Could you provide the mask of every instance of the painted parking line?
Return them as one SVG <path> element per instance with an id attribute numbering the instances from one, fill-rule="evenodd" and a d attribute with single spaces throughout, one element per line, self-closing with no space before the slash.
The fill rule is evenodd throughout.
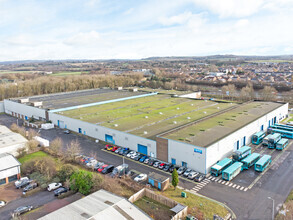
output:
<path id="1" fill-rule="evenodd" d="M 217 182 L 221 179 L 218 178 L 214 180 L 216 181 L 214 182 Z"/>
<path id="2" fill-rule="evenodd" d="M 205 186 L 207 184 L 205 183 L 200 183 L 196 185 L 202 186 Z"/>
<path id="3" fill-rule="evenodd" d="M 198 192 L 193 190 L 188 190 L 191 192 L 195 194 Z"/>
<path id="4" fill-rule="evenodd" d="M 240 189 L 241 190 L 245 189 L 244 188 L 243 185 Z"/>
<path id="5" fill-rule="evenodd" d="M 230 187 L 234 184 L 232 183 L 230 183 L 229 186 Z"/>
<path id="6" fill-rule="evenodd" d="M 198 190 L 202 188 L 203 187 L 196 187 L 198 186 L 192 188 L 195 190 Z"/>
<path id="7" fill-rule="evenodd" d="M 241 188 L 240 187 L 239 184 L 236 188 L 237 189 Z"/>
<path id="8" fill-rule="evenodd" d="M 211 175 L 209 172 L 206 176 L 206 178 L 210 177 Z"/>
<path id="9" fill-rule="evenodd" d="M 211 175 L 210 177 L 208 177 L 209 180 L 213 178 Z"/>

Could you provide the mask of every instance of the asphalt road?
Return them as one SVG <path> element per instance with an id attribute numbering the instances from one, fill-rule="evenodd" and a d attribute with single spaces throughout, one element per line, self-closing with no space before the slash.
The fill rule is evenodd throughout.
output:
<path id="1" fill-rule="evenodd" d="M 271 219 L 272 213 L 272 200 L 267 199 L 270 197 L 275 200 L 275 206 L 274 208 L 275 214 L 280 206 L 286 199 L 288 195 L 293 188 L 293 168 L 292 164 L 293 158 L 293 143 L 292 141 L 285 152 L 278 152 L 283 155 L 278 159 L 276 164 L 271 166 L 271 167 L 260 179 L 254 186 L 253 188 L 246 191 L 242 191 L 216 183 L 211 182 L 201 189 L 199 193 L 205 196 L 209 197 L 226 204 L 233 210 L 237 217 L 237 219 Z M 98 160 L 102 161 L 108 164 L 119 165 L 123 162 L 122 157 L 102 150 L 104 145 L 82 136 L 73 133 L 69 134 L 64 134 L 62 129 L 56 128 L 58 129 L 44 130 L 40 130 L 41 137 L 45 138 L 51 141 L 57 137 L 61 137 L 65 145 L 71 141 L 77 139 L 82 147 L 83 154 L 90 156 L 95 154 Z M 130 169 L 134 169 L 142 173 L 157 172 L 165 176 L 170 177 L 171 175 L 167 173 L 132 160 L 125 159 L 125 163 L 129 164 Z M 4 124 L 10 126 L 11 123 L 16 121 L 16 119 L 5 115 L 0 115 L 0 124 Z M 180 186 L 187 189 L 192 189 L 195 185 L 195 183 L 188 181 L 183 178 L 180 178 Z"/>
<path id="2" fill-rule="evenodd" d="M 5 206 L 1 208 L 0 209 L 0 220 L 6 220 L 11 219 L 11 215 L 15 209 L 21 206 L 27 205 L 31 205 L 35 208 L 39 207 L 45 204 L 57 199 L 54 195 L 54 192 L 42 191 L 25 198 L 21 198 L 12 201 Z"/>

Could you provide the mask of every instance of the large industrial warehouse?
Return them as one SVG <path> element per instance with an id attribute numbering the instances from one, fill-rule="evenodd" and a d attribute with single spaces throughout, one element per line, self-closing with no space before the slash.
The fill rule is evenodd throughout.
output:
<path id="1" fill-rule="evenodd" d="M 261 130 L 265 130 L 272 124 L 278 122 L 288 115 L 288 104 L 284 103 L 255 101 L 242 104 L 226 102 L 219 102 L 211 100 L 192 99 L 185 95 L 183 97 L 132 90 L 95 89 L 82 91 L 4 100 L 5 113 L 27 120 L 32 117 L 39 120 L 51 121 L 57 126 L 64 128 L 104 141 L 134 150 L 170 163 L 186 166 L 205 174 L 209 172 L 211 166 L 221 159 L 227 156 L 244 145 L 250 142 L 252 134 Z"/>

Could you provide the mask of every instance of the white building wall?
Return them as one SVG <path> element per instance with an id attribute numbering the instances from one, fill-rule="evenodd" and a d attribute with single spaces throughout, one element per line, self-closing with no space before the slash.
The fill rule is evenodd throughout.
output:
<path id="1" fill-rule="evenodd" d="M 176 159 L 176 164 L 182 166 L 182 162 L 186 162 L 187 163 L 187 167 L 193 169 L 198 172 L 205 173 L 206 155 L 206 148 L 204 148 L 173 140 L 168 139 L 168 159 L 170 163 L 172 162 L 172 158 Z"/>
<path id="2" fill-rule="evenodd" d="M 37 119 L 43 118 L 44 120 L 46 117 L 46 111 L 43 109 L 38 108 L 31 106 L 30 106 L 5 99 L 4 102 L 5 113 L 10 114 L 11 116 L 12 112 L 29 117 L 29 118 L 33 117 Z"/>
<path id="3" fill-rule="evenodd" d="M 4 111 L 4 102 L 0 102 L 0 113 L 3 113 Z"/>
<path id="4" fill-rule="evenodd" d="M 26 147 L 26 143 L 20 143 L 22 144 L 17 144 L 5 147 L 0 148 L 0 154 L 3 153 L 7 153 L 11 154 L 16 157 L 18 156 L 18 154 L 17 150 L 21 148 L 25 148 Z"/>
<path id="5" fill-rule="evenodd" d="M 71 130 L 75 132 L 79 132 L 79 128 L 81 128 L 82 133 L 93 138 L 100 140 L 105 141 L 105 135 L 107 134 L 113 136 L 114 142 L 115 140 L 115 145 L 131 148 L 129 149 L 138 151 L 138 144 L 147 146 L 148 150 L 148 155 L 156 157 L 156 141 L 148 139 L 127 133 L 120 131 L 93 124 L 64 116 L 50 112 L 49 113 L 49 117 L 52 122 L 56 125 L 58 125 L 58 120 L 64 123 L 64 128 Z"/>
<path id="6" fill-rule="evenodd" d="M 16 167 L 14 167 L 6 170 L 0 171 L 0 179 L 4 179 L 4 178 L 19 174 L 20 172 L 20 167 L 18 166 Z"/>
<path id="7" fill-rule="evenodd" d="M 230 157 L 233 151 L 238 150 L 234 147 L 238 140 L 239 142 L 239 147 L 241 147 L 243 143 L 242 144 L 243 137 L 246 137 L 246 145 L 251 143 L 251 138 L 253 134 L 261 130 L 261 126 L 263 125 L 265 130 L 267 130 L 270 121 L 276 116 L 276 123 L 285 118 L 288 113 L 288 104 L 284 104 L 284 105 L 271 112 L 264 116 L 252 122 L 246 126 L 240 129 L 224 138 L 208 147 L 206 152 L 207 158 L 206 162 L 207 172 L 209 172 L 212 165 L 213 165 L 218 161 L 226 157 Z"/>

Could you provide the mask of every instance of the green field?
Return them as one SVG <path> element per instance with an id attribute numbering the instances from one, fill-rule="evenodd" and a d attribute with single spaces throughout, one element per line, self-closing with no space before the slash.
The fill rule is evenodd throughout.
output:
<path id="1" fill-rule="evenodd" d="M 194 100 L 183 98 L 172 98 L 168 95 L 156 95 L 147 97 L 112 103 L 90 107 L 77 109 L 60 113 L 65 116 L 81 120 L 122 131 L 128 132 L 140 136 L 148 138 L 154 138 L 157 134 L 165 131 L 196 120 L 235 105 L 230 103 L 220 103 L 202 100 Z"/>
<path id="2" fill-rule="evenodd" d="M 280 106 L 282 105 L 277 103 L 259 102 L 252 102 L 250 103 L 241 105 L 234 109 L 193 125 L 182 129 L 172 133 L 166 135 L 165 138 L 181 141 L 192 144 L 198 146 L 206 147 L 218 140 L 262 116 Z"/>
<path id="3" fill-rule="evenodd" d="M 76 75 L 81 75 L 83 73 L 89 73 L 86 71 L 82 71 L 84 72 L 61 72 L 53 73 L 52 76 L 61 76 Z"/>
<path id="4" fill-rule="evenodd" d="M 18 159 L 21 164 L 22 162 L 22 164 L 27 161 L 29 161 L 36 158 L 48 157 L 48 153 L 47 155 L 46 153 L 42 151 L 40 151 L 30 154 L 28 154 Z"/>
<path id="5" fill-rule="evenodd" d="M 258 63 L 267 63 L 265 62 L 272 63 L 286 63 L 284 62 L 292 63 L 293 61 L 293 60 L 251 60 L 253 61 L 249 61 L 247 62 Z"/>
<path id="6" fill-rule="evenodd" d="M 0 70 L 0 75 L 3 74 L 10 74 L 25 73 L 33 73 L 38 71 L 16 71 L 4 70 Z"/>

